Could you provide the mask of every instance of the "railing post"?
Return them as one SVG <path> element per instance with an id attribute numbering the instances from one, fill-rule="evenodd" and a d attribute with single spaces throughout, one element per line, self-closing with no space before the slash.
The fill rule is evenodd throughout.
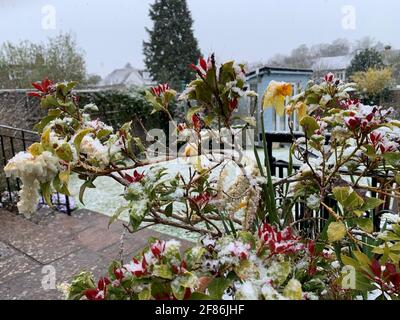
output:
<path id="1" fill-rule="evenodd" d="M 71 216 L 71 209 L 70 205 L 69 196 L 65 196 L 65 199 L 66 211 L 69 216 Z"/>
<path id="2" fill-rule="evenodd" d="M 273 156 L 273 142 L 271 138 L 268 134 L 266 134 L 267 146 L 268 150 L 269 164 L 270 162 L 271 172 L 272 176 L 276 176 L 276 165 L 275 160 L 276 160 Z"/>

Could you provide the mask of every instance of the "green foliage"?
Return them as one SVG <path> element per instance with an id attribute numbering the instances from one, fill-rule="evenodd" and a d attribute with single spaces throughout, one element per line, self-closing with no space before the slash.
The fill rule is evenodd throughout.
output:
<path id="1" fill-rule="evenodd" d="M 144 47 L 145 63 L 155 80 L 161 83 L 168 83 L 174 88 L 179 90 L 183 89 L 185 83 L 189 82 L 192 77 L 191 71 L 187 68 L 188 64 L 196 62 L 201 55 L 196 38 L 194 37 L 192 27 L 193 21 L 187 5 L 186 0 L 157 0 L 151 6 L 150 13 L 150 17 L 153 22 L 153 30 L 146 29 L 149 35 L 149 41 L 144 42 L 143 47 Z"/>
<path id="2" fill-rule="evenodd" d="M 306 297 L 315 297 L 327 288 L 323 281 L 329 278 L 328 273 L 333 272 L 327 260 L 317 257 L 310 251 L 297 239 L 292 239 L 296 244 L 293 250 L 280 253 L 273 252 L 271 248 L 258 236 L 250 233 L 240 234 L 236 237 L 224 236 L 217 239 L 205 238 L 189 248 L 183 253 L 180 243 L 176 240 L 164 241 L 150 239 L 147 247 L 127 264 L 123 265 L 119 262 L 114 262 L 110 265 L 108 274 L 106 278 L 101 278 L 96 289 L 93 277 L 86 273 L 82 273 L 76 276 L 68 290 L 68 299 L 111 300 L 121 299 L 128 300 L 172 299 L 177 300 L 220 300 L 224 297 L 230 296 L 236 300 L 257 298 L 269 300 L 280 299 L 302 300 Z M 313 274 L 320 278 L 318 286 L 313 281 L 308 271 L 310 266 L 320 267 L 324 272 L 317 271 Z M 303 291 L 302 286 L 311 290 L 307 293 Z M 292 268 L 293 264 L 297 264 L 297 268 Z M 282 240 L 281 245 L 287 244 Z M 285 229 L 285 233 L 292 232 Z"/>
<path id="3" fill-rule="evenodd" d="M 357 72 L 365 72 L 369 69 L 381 69 L 385 67 L 382 55 L 375 49 L 371 48 L 367 48 L 359 52 L 353 59 L 350 66 L 347 70 L 346 75 L 350 79 L 353 74 Z"/>
<path id="4" fill-rule="evenodd" d="M 78 47 L 74 38 L 69 34 L 60 34 L 59 36 L 50 39 L 45 43 L 36 44 L 29 41 L 24 41 L 18 44 L 14 44 L 10 42 L 5 42 L 0 48 L 0 88 L 29 88 L 31 83 L 39 79 L 49 78 L 55 81 L 64 81 L 67 79 L 73 79 L 81 83 L 85 83 L 86 77 L 86 70 L 84 56 L 84 52 Z"/>
<path id="5" fill-rule="evenodd" d="M 232 162 L 244 168 L 243 172 L 225 192 L 225 157 L 203 167 L 202 159 L 190 152 L 208 139 L 206 128 L 213 128 L 219 140 L 231 134 L 233 115 L 242 96 L 254 97 L 255 93 L 247 90 L 243 66 L 230 61 L 217 66 L 213 54 L 208 61 L 200 59 L 199 66 L 191 66 L 198 76 L 178 98 L 188 103 L 187 123 L 176 125 L 176 132 L 187 134 L 183 156 L 194 160 L 186 178 L 181 172 L 171 176 L 163 166 L 152 166 L 164 160 L 146 158 L 132 152 L 132 144 L 142 147 L 139 139 L 131 132 L 132 122 L 127 122 L 115 130 L 99 120 L 92 120 L 87 111 L 95 112 L 94 116 L 109 113 L 127 114 L 128 121 L 153 114 L 169 113 L 176 93 L 165 84 L 144 92 L 119 91 L 109 93 L 121 100 L 119 104 L 101 96 L 108 103 L 99 111 L 93 102 L 101 106 L 100 101 L 84 101 L 81 109 L 74 91 L 75 82 L 54 84 L 48 81 L 33 84 L 38 91 L 29 94 L 41 98 L 41 106 L 49 112 L 38 126 L 42 140 L 29 148 L 30 154 L 19 155 L 7 165 L 6 173 L 16 173 L 32 186 L 37 179 L 45 199 L 50 203 L 51 187 L 67 195 L 70 173 L 76 173 L 83 182 L 79 196 L 82 201 L 85 188 L 95 188 L 94 182 L 97 177 L 110 176 L 124 186 L 122 197 L 126 201 L 110 220 L 111 224 L 124 213 L 128 214 L 129 224 L 123 226 L 133 232 L 153 224 L 170 225 L 203 235 L 198 245 L 181 254 L 177 241 L 150 241 L 148 246 L 127 265 L 115 261 L 110 267 L 108 279 L 100 279 L 96 287 L 90 274 L 80 274 L 71 285 L 72 298 L 105 299 L 220 299 L 229 293 L 236 299 L 251 299 L 356 298 L 360 293 L 365 297 L 379 283 L 383 298 L 398 298 L 400 292 L 399 253 L 399 217 L 380 208 L 387 198 L 398 193 L 400 161 L 397 129 L 400 123 L 390 118 L 391 111 L 381 107 L 364 105 L 350 99 L 348 91 L 352 84 L 344 84 L 328 74 L 320 85 L 311 81 L 304 92 L 292 98 L 286 110 L 292 114 L 296 106 L 305 135 L 295 139 L 290 150 L 290 161 L 287 178 L 272 178 L 265 135 L 263 141 L 265 161 L 262 165 L 256 149 L 257 164 Z M 356 270 L 355 286 L 344 292 L 342 266 L 353 266 Z M 379 211 L 387 225 L 382 233 L 374 233 L 373 212 Z M 266 90 L 274 97 L 285 98 L 281 88 L 291 85 L 284 83 Z M 305 206 L 302 221 L 293 221 L 293 205 Z M 300 237 L 296 227 L 299 222 L 313 227 L 304 229 L 306 236 Z M 372 177 L 379 179 L 380 188 L 369 186 L 367 180 Z M 303 165 L 294 173 L 294 159 L 301 161 Z M 213 172 L 219 166 L 222 171 L 214 178 Z M 134 100 L 140 102 L 129 110 Z M 376 260 L 374 254 L 383 255 Z M 382 266 L 388 271 L 382 274 Z M 379 198 L 371 198 L 376 193 Z"/>
<path id="6" fill-rule="evenodd" d="M 80 92 L 80 102 L 84 105 L 95 104 L 99 110 L 92 113 L 93 117 L 99 117 L 114 127 L 118 127 L 127 122 L 133 121 L 138 131 L 142 131 L 142 126 L 137 122 L 140 120 L 145 128 L 151 128 L 156 127 L 162 129 L 168 129 L 168 121 L 166 115 L 163 113 L 152 114 L 153 105 L 147 101 L 145 89 L 139 88 L 126 88 L 122 89 L 113 89 L 97 91 Z M 169 109 L 173 115 L 176 106 L 175 102 L 171 102 Z"/>
<path id="7" fill-rule="evenodd" d="M 390 68 L 385 68 L 383 69 L 369 69 L 364 72 L 360 71 L 353 74 L 351 78 L 357 85 L 357 87 L 363 102 L 373 105 L 374 104 L 382 103 L 383 99 L 388 99 L 391 94 L 390 90 L 394 84 L 393 73 Z"/>

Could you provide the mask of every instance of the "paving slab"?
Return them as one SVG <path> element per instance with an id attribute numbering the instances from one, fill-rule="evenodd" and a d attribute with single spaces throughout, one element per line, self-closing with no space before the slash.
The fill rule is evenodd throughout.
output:
<path id="1" fill-rule="evenodd" d="M 50 265 L 38 267 L 0 286 L 0 298 L 7 300 L 21 299 L 28 300 L 43 300 L 64 299 L 63 294 L 59 288 L 61 284 L 70 282 L 75 275 L 84 270 L 92 272 L 96 278 L 106 275 L 107 271 L 107 266 L 109 262 L 106 258 L 100 256 L 90 250 L 82 249 L 63 258 Z M 48 285 L 52 283 L 49 277 L 50 273 L 54 275 L 54 287 Z"/>
<path id="2" fill-rule="evenodd" d="M 83 270 L 92 271 L 96 278 L 106 275 L 108 266 L 112 260 L 119 259 L 120 243 L 123 226 L 120 221 L 108 227 L 109 217 L 87 210 L 82 209 L 75 212 L 71 216 L 46 210 L 42 210 L 29 220 L 16 214 L 0 209 L 0 299 L 25 299 L 36 300 L 63 299 L 62 293 L 56 289 L 58 285 L 70 281 L 74 275 Z M 124 261 L 129 260 L 147 244 L 148 238 L 153 237 L 164 240 L 171 239 L 168 235 L 159 233 L 149 229 L 146 229 L 134 234 L 126 233 L 124 240 Z M 55 271 L 55 278 L 56 288 L 45 290 L 42 284 L 50 269 Z M 184 249 L 190 242 L 182 241 Z"/>
<path id="3" fill-rule="evenodd" d="M 16 253 L 16 251 L 10 246 L 6 244 L 5 243 L 0 241 L 0 261 L 4 260 L 9 257 Z"/>
<path id="4" fill-rule="evenodd" d="M 7 257 L 0 260 L 0 285 L 1 285 L 8 281 L 26 274 L 37 268 L 41 264 L 26 255 L 18 252 L 12 249 L 14 252 Z"/>

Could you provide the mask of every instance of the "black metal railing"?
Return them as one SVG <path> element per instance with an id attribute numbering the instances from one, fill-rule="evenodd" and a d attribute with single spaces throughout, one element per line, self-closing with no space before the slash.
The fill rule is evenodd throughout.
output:
<path id="1" fill-rule="evenodd" d="M 293 144 L 295 140 L 301 137 L 305 137 L 303 133 L 299 132 L 292 134 L 285 132 L 272 132 L 265 134 L 268 151 L 268 155 L 271 168 L 271 175 L 280 178 L 284 178 L 288 176 L 289 162 L 278 160 L 273 156 L 274 145 L 279 144 L 289 146 Z M 308 230 L 312 229 L 318 233 L 322 231 L 326 224 L 326 222 L 329 218 L 329 213 L 324 207 L 322 210 L 311 212 L 305 205 L 306 199 L 302 199 L 301 203 L 296 203 L 293 209 L 293 216 L 295 221 L 299 221 L 299 229 L 304 230 Z M 390 201 L 386 201 L 384 205 L 373 211 L 373 218 L 375 230 L 380 230 L 380 216 L 383 211 L 391 211 L 392 205 Z M 377 177 L 367 176 L 366 178 L 370 179 L 371 187 L 375 188 L 379 188 L 379 180 Z M 327 205 L 333 208 L 337 205 L 333 198 L 328 198 L 325 200 Z M 300 166 L 295 164 L 293 168 L 294 173 L 300 169 Z M 378 196 L 376 192 L 370 192 L 369 196 L 374 197 Z M 330 137 L 329 135 L 325 141 L 329 142 Z M 262 135 L 260 135 L 260 141 L 262 141 Z"/>
<path id="2" fill-rule="evenodd" d="M 0 207 L 7 208 L 15 208 L 18 201 L 18 192 L 20 189 L 21 181 L 17 178 L 10 178 L 5 176 L 4 169 L 8 161 L 12 158 L 19 152 L 23 151 L 33 143 L 39 141 L 39 137 L 37 133 L 32 131 L 10 127 L 5 125 L 0 125 Z M 70 197 L 56 193 L 52 195 L 52 200 L 54 207 L 59 211 L 64 212 L 70 215 L 72 211 Z M 44 197 L 41 197 L 39 205 L 45 205 Z"/>

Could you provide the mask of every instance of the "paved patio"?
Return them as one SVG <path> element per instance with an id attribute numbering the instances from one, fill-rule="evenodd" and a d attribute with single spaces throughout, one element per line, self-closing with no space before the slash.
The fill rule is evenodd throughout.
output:
<path id="1" fill-rule="evenodd" d="M 97 277 L 107 273 L 107 267 L 112 260 L 119 257 L 120 240 L 123 228 L 120 222 L 114 224 L 108 229 L 108 217 L 86 210 L 78 210 L 70 216 L 45 210 L 41 211 L 32 220 L 28 220 L 0 208 L 0 299 L 25 299 L 34 300 L 61 299 L 63 294 L 56 289 L 44 290 L 42 284 L 42 279 L 50 272 L 43 266 L 51 266 L 55 268 L 57 285 L 68 281 L 78 272 L 84 269 L 92 271 Z M 124 260 L 126 261 L 146 245 L 148 238 L 152 236 L 161 239 L 167 240 L 169 236 L 150 230 L 143 230 L 133 235 L 126 233 L 124 245 Z M 183 246 L 189 244 L 184 242 Z"/>

